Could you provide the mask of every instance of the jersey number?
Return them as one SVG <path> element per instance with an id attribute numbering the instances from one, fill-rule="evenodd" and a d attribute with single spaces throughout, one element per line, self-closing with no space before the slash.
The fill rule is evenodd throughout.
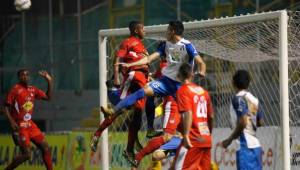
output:
<path id="1" fill-rule="evenodd" d="M 197 101 L 197 117 L 200 118 L 207 118 L 207 103 L 203 96 L 201 96 L 200 100 Z"/>

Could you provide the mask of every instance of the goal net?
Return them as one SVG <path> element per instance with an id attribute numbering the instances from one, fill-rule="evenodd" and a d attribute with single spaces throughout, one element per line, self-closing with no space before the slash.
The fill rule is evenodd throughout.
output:
<path id="1" fill-rule="evenodd" d="M 204 87 L 209 90 L 213 103 L 215 114 L 212 154 L 212 160 L 216 162 L 221 169 L 235 169 L 236 160 L 235 155 L 236 147 L 232 144 L 228 149 L 224 149 L 218 144 L 231 133 L 229 111 L 232 97 L 234 93 L 231 82 L 233 73 L 238 69 L 245 69 L 249 71 L 252 79 L 249 90 L 260 100 L 264 116 L 265 126 L 258 129 L 258 136 L 263 149 L 263 169 L 285 169 L 283 166 L 296 170 L 300 168 L 300 53 L 300 12 L 277 11 L 265 13 L 231 17 L 201 21 L 188 22 L 184 23 L 185 27 L 184 38 L 191 41 L 204 59 L 207 65 L 207 75 Z M 108 135 L 101 138 L 103 169 L 107 166 L 114 168 L 127 169 L 129 165 L 121 155 L 126 146 L 127 140 L 128 120 L 132 114 L 128 113 L 119 118 L 108 130 Z M 114 54 L 122 40 L 127 37 L 129 33 L 127 27 L 122 29 L 100 30 L 99 34 L 100 72 L 100 104 L 105 106 L 107 101 L 105 81 L 113 74 L 112 64 Z M 150 54 L 155 51 L 159 41 L 165 40 L 167 25 L 145 26 L 146 37 L 143 41 Z M 147 121 L 143 113 L 142 127 L 139 133 L 139 138 L 142 144 L 147 144 L 145 133 L 147 129 Z M 150 162 L 149 158 L 143 162 L 143 169 L 147 169 Z M 159 61 L 151 65 L 151 71 L 156 70 Z M 160 118 L 156 118 L 155 122 L 156 128 L 161 123 Z M 289 162 L 288 166 L 283 162 Z M 288 15 L 286 19 L 283 14 Z M 285 59 L 286 53 L 289 57 Z"/>

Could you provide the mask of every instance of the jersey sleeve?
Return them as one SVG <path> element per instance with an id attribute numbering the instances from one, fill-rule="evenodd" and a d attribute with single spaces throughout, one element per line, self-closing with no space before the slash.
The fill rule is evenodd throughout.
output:
<path id="1" fill-rule="evenodd" d="M 15 93 L 16 95 L 15 90 L 15 88 L 12 88 L 7 95 L 5 102 L 6 105 L 13 105 L 15 98 Z"/>
<path id="2" fill-rule="evenodd" d="M 165 51 L 166 43 L 167 42 L 161 42 L 158 47 L 157 50 L 157 51 L 160 55 L 161 58 L 164 59 L 166 55 Z"/>
<path id="3" fill-rule="evenodd" d="M 128 52 L 128 46 L 125 40 L 121 43 L 121 44 L 118 50 L 118 52 L 117 50 L 115 55 L 118 57 L 122 57 L 121 58 L 126 56 L 126 55 Z"/>
<path id="4" fill-rule="evenodd" d="M 176 95 L 178 104 L 178 108 L 180 113 L 190 111 L 192 111 L 192 103 L 193 103 L 190 96 L 188 95 L 187 91 L 181 88 L 181 89 L 177 91 Z"/>
<path id="5" fill-rule="evenodd" d="M 248 106 L 246 101 L 240 96 L 235 96 L 232 101 L 232 104 L 235 111 L 238 117 L 240 117 L 248 113 Z"/>
<path id="6" fill-rule="evenodd" d="M 194 59 L 194 57 L 198 55 L 198 53 L 195 47 L 190 43 L 188 44 L 186 44 L 186 48 L 187 54 L 188 54 L 190 59 L 188 60 L 190 61 Z"/>
<path id="7" fill-rule="evenodd" d="M 45 94 L 46 93 L 41 90 L 35 87 L 34 86 L 35 91 L 34 89 L 35 93 L 35 97 L 38 99 L 42 99 L 47 98 L 47 95 Z"/>

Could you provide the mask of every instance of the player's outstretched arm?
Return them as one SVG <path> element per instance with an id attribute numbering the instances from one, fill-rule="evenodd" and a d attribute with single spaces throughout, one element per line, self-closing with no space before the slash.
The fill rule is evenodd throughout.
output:
<path id="1" fill-rule="evenodd" d="M 198 71 L 201 76 L 205 76 L 206 74 L 206 65 L 201 56 L 200 55 L 196 55 L 194 59 L 195 59 L 196 64 L 198 65 L 198 69 L 200 69 Z"/>
<path id="2" fill-rule="evenodd" d="M 125 67 L 129 67 L 141 65 L 149 64 L 154 61 L 160 57 L 160 54 L 157 52 L 155 52 L 150 55 L 145 57 L 138 61 L 131 63 L 119 63 L 119 65 L 121 65 Z"/>
<path id="3" fill-rule="evenodd" d="M 48 73 L 47 71 L 43 70 L 42 70 L 38 72 L 40 76 L 41 76 L 46 79 L 48 85 L 47 87 L 46 98 L 42 98 L 45 100 L 50 100 L 52 97 L 53 83 L 52 78 Z"/>
<path id="4" fill-rule="evenodd" d="M 230 145 L 232 141 L 240 136 L 246 126 L 247 118 L 247 117 L 248 116 L 244 115 L 239 118 L 239 119 L 236 127 L 232 133 L 227 139 L 222 142 L 222 146 L 225 148 L 226 148 Z"/>
<path id="5" fill-rule="evenodd" d="M 9 108 L 12 106 L 7 104 L 6 105 L 4 108 L 4 113 L 5 115 L 8 119 L 10 123 L 12 130 L 15 132 L 19 130 L 19 127 L 15 121 L 12 117 L 10 113 Z"/>

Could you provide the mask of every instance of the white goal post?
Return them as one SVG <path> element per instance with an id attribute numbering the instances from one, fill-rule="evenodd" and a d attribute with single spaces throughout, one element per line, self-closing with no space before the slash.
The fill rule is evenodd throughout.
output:
<path id="1" fill-rule="evenodd" d="M 280 114 L 281 144 L 283 161 L 280 168 L 276 168 L 287 170 L 291 169 L 290 144 L 290 116 L 289 109 L 291 108 L 290 104 L 289 93 L 289 47 L 288 36 L 289 16 L 286 10 L 272 12 L 261 13 L 230 17 L 189 22 L 184 22 L 185 31 L 188 35 L 188 39 L 199 48 L 199 51 L 205 55 L 211 56 L 231 62 L 256 62 L 272 60 L 277 60 L 279 72 L 278 87 L 279 85 Z M 117 29 L 110 29 L 100 30 L 98 34 L 99 42 L 99 76 L 100 106 L 107 106 L 107 88 L 105 84 L 109 70 L 107 60 L 111 57 L 108 53 L 109 49 L 108 42 L 112 37 L 125 36 L 129 35 L 129 31 L 128 28 L 121 28 Z M 108 133 L 107 129 L 102 135 L 100 142 L 101 150 L 101 170 L 108 170 L 110 166 L 109 163 L 109 150 Z M 162 37 L 166 31 L 168 25 L 161 25 L 145 26 L 146 38 L 153 40 L 162 40 Z M 238 31 L 249 28 L 258 29 L 257 33 L 251 33 L 248 39 L 251 39 L 251 41 L 246 38 L 242 40 L 239 37 Z M 223 27 L 234 31 L 235 41 L 224 37 L 226 31 L 222 32 Z M 220 36 L 211 42 L 204 38 L 197 38 L 193 39 L 193 36 L 202 37 L 211 37 Z M 251 23 L 260 23 L 259 27 L 254 26 L 244 28 L 244 24 L 248 24 Z M 264 43 L 267 44 L 272 41 L 278 44 L 265 46 L 264 48 Z M 274 34 L 271 32 L 267 32 L 270 29 L 278 29 Z M 268 51 L 271 47 L 278 50 L 278 52 Z M 275 22 L 271 26 L 267 27 L 269 21 Z M 268 40 L 271 36 L 277 39 L 276 41 Z M 100 120 L 103 121 L 104 117 L 100 113 Z M 197 30 L 207 30 L 204 32 L 197 32 Z M 243 64 L 237 66 L 234 68 L 243 67 Z M 254 44 L 262 39 L 262 43 Z M 264 38 L 265 34 L 269 36 L 265 40 Z M 213 30 L 215 33 L 207 33 Z M 265 74 L 262 70 L 260 74 Z M 244 51 L 244 55 L 240 53 Z M 240 57 L 236 57 L 236 55 L 240 55 Z M 296 60 L 300 56 L 296 56 Z M 218 76 L 222 76 L 221 72 Z M 203 35 L 205 32 L 208 35 Z M 268 86 L 260 88 L 267 88 Z"/>

